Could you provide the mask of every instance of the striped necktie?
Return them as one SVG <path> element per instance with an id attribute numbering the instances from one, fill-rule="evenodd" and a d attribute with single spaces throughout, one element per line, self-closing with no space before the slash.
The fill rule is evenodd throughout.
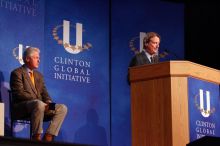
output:
<path id="1" fill-rule="evenodd" d="M 156 62 L 154 61 L 154 57 L 152 56 L 150 57 L 151 63 L 152 63 Z"/>
<path id="2" fill-rule="evenodd" d="M 30 78 L 34 86 L 35 86 L 35 84 L 33 72 L 29 72 L 30 74 Z"/>

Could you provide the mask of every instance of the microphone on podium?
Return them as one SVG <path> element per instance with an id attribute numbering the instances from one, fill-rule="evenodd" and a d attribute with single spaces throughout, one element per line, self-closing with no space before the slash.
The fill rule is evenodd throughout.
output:
<path id="1" fill-rule="evenodd" d="M 170 55 L 165 51 L 164 51 L 158 55 L 160 59 L 161 58 L 166 58 L 166 56 Z"/>
<path id="2" fill-rule="evenodd" d="M 175 55 L 177 54 L 173 52 L 168 50 L 169 49 L 164 48 L 166 49 L 162 49 L 165 50 L 161 53 L 159 55 L 160 58 L 165 58 L 170 55 L 171 56 L 172 55 L 174 57 L 176 57 L 174 58 L 179 60 L 181 58 L 177 55 Z"/>

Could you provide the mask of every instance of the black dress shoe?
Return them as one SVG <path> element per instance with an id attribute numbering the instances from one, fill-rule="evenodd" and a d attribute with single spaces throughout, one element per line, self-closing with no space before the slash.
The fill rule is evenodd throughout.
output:
<path id="1" fill-rule="evenodd" d="M 49 142 L 53 141 L 54 136 L 48 133 L 46 133 L 43 138 L 43 140 Z"/>
<path id="2" fill-rule="evenodd" d="M 41 141 L 41 134 L 33 134 L 32 136 L 32 140 Z"/>

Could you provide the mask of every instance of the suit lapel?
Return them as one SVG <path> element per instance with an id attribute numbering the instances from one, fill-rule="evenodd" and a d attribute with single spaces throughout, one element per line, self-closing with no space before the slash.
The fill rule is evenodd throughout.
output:
<path id="1" fill-rule="evenodd" d="M 143 50 L 141 53 L 142 57 L 142 62 L 143 64 L 147 64 L 151 63 L 146 54 Z"/>
<path id="2" fill-rule="evenodd" d="M 39 87 L 38 82 L 39 84 L 39 76 L 37 72 L 35 71 L 34 71 L 35 85 L 36 94 L 37 93 L 40 93 L 37 91 L 39 91 L 37 87 Z M 38 95 L 39 94 L 37 94 L 37 95 Z"/>
<path id="3" fill-rule="evenodd" d="M 155 63 L 158 63 L 159 61 L 159 56 L 157 55 L 153 58 L 155 58 Z"/>

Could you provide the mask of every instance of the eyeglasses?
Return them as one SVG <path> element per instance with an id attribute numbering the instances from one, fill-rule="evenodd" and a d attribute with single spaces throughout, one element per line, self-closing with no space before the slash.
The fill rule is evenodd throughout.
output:
<path id="1" fill-rule="evenodd" d="M 151 40 L 148 42 L 150 42 L 155 45 L 159 45 L 161 43 L 159 42 L 155 42 Z"/>

